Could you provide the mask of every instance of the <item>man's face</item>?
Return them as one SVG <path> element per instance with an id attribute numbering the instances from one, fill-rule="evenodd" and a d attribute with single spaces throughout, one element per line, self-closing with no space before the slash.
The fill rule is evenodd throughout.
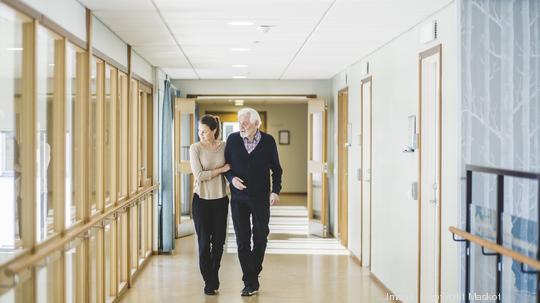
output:
<path id="1" fill-rule="evenodd" d="M 249 115 L 243 115 L 239 117 L 240 133 L 241 137 L 253 137 L 256 132 L 258 128 L 256 124 L 251 122 L 250 119 Z"/>

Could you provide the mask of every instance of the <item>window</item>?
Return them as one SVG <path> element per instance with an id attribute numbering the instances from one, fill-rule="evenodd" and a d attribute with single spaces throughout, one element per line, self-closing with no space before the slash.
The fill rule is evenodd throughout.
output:
<path id="1" fill-rule="evenodd" d="M 57 41 L 60 37 L 43 27 L 39 26 L 37 33 L 37 61 L 36 65 L 37 73 L 36 136 L 36 144 L 37 152 L 36 159 L 37 167 L 36 202 L 37 232 L 36 236 L 38 241 L 42 241 L 55 232 L 54 227 L 54 216 L 52 172 L 52 160 L 54 155 L 52 154 L 54 101 L 56 96 L 55 87 L 57 63 L 56 53 Z"/>
<path id="2" fill-rule="evenodd" d="M 83 101 L 79 93 L 82 88 L 82 80 L 84 54 L 82 50 L 72 44 L 68 43 L 66 55 L 66 83 L 65 118 L 65 181 L 65 213 L 66 211 L 65 222 L 67 228 L 82 219 L 81 210 L 77 210 L 77 198 L 76 191 L 78 191 L 77 182 L 77 170 L 80 170 L 80 164 L 73 160 L 75 155 L 81 152 L 80 150 L 81 142 L 75 142 L 81 140 L 82 134 L 78 126 L 77 121 L 79 107 Z"/>
<path id="3" fill-rule="evenodd" d="M 0 75 L 1 79 L 0 84 L 0 194 L 2 198 L 2 210 L 0 214 L 0 249 L 0 261 L 9 256 L 11 252 L 21 246 L 20 240 L 22 225 L 20 221 L 21 209 L 21 169 L 19 143 L 21 122 L 20 117 L 23 95 L 22 87 L 23 73 L 23 55 L 25 51 L 23 44 L 23 35 L 25 22 L 31 21 L 0 2 L 0 51 Z"/>

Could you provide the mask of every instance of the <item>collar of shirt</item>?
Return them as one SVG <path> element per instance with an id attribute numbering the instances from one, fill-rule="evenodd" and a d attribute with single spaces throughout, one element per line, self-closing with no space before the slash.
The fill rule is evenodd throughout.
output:
<path id="1" fill-rule="evenodd" d="M 249 140 L 249 138 L 247 136 L 243 137 L 244 142 L 252 144 L 258 142 L 260 140 L 261 136 L 260 130 L 257 129 L 257 130 L 254 136 L 253 140 Z"/>
<path id="2" fill-rule="evenodd" d="M 245 137 L 243 137 L 244 145 L 246 149 L 249 154 L 253 151 L 258 144 L 261 138 L 261 134 L 259 130 L 257 130 L 257 131 L 253 139 L 253 140 L 250 141 L 247 136 Z"/>

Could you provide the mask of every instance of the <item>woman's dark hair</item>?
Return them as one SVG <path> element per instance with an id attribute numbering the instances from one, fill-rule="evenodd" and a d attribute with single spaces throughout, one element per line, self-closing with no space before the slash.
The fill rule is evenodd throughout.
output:
<path id="1" fill-rule="evenodd" d="M 214 116 L 209 114 L 204 114 L 199 120 L 200 123 L 205 125 L 209 127 L 212 131 L 216 130 L 215 135 L 215 139 L 218 139 L 220 135 L 220 128 L 221 122 L 220 124 L 220 119 L 218 116 Z"/>

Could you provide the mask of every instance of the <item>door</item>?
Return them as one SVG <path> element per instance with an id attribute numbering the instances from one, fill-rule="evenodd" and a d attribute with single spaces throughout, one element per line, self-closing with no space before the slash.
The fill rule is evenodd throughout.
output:
<path id="1" fill-rule="evenodd" d="M 371 262 L 371 229 L 372 225 L 371 184 L 371 174 L 372 133 L 371 124 L 372 110 L 372 79 L 371 76 L 361 81 L 361 115 L 362 119 L 361 126 L 361 170 L 360 174 L 361 178 L 361 216 L 362 220 L 361 225 L 361 241 L 362 247 L 361 258 L 362 266 L 370 268 Z"/>
<path id="2" fill-rule="evenodd" d="M 419 65 L 420 78 L 419 93 L 420 132 L 419 143 L 419 227 L 420 233 L 419 246 L 419 293 L 420 297 L 419 302 L 433 302 L 433 298 L 439 298 L 440 292 L 440 265 L 441 227 L 440 223 L 441 213 L 441 107 L 442 100 L 441 89 L 441 49 L 440 45 L 420 54 Z"/>
<path id="3" fill-rule="evenodd" d="M 347 247 L 348 243 L 348 148 L 350 147 L 349 136 L 348 109 L 348 88 L 344 88 L 338 92 L 338 145 L 337 149 L 338 155 L 338 234 L 342 245 Z"/>
<path id="4" fill-rule="evenodd" d="M 308 199 L 308 208 L 309 230 L 310 234 L 322 237 L 328 236 L 328 215 L 327 186 L 327 156 L 326 152 L 327 148 L 327 134 L 326 130 L 327 124 L 327 113 L 325 103 L 323 99 L 309 99 L 308 104 Z"/>
<path id="5" fill-rule="evenodd" d="M 175 193 L 175 210 L 176 236 L 180 237 L 192 234 L 194 232 L 191 213 L 191 201 L 193 186 L 193 178 L 189 161 L 189 147 L 194 142 L 195 122 L 195 108 L 196 106 L 195 99 L 175 98 L 174 135 L 175 175 L 174 181 L 175 183 L 174 189 Z"/>

